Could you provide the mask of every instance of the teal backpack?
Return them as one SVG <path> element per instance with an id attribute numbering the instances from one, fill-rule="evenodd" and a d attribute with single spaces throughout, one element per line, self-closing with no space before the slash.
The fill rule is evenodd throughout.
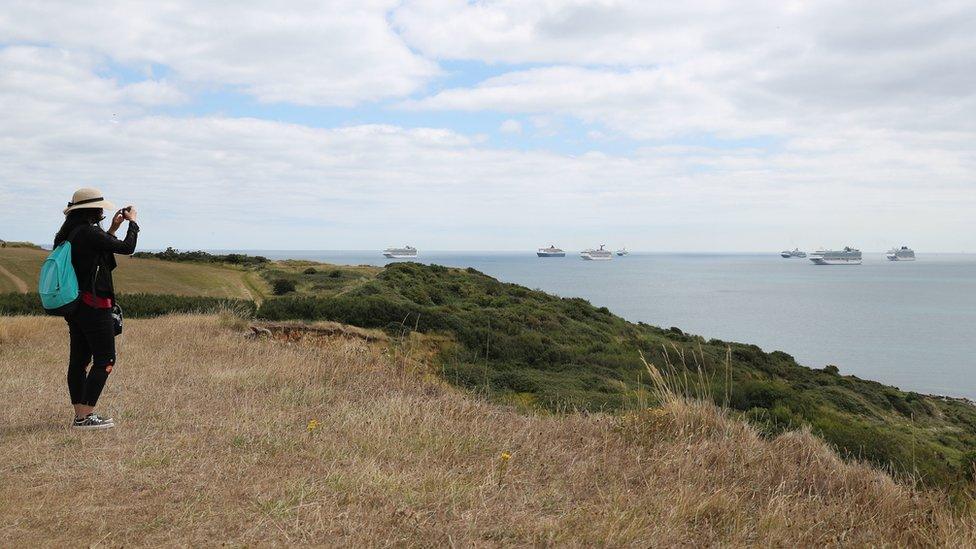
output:
<path id="1" fill-rule="evenodd" d="M 58 246 L 51 252 L 42 265 L 39 278 L 38 290 L 43 307 L 46 313 L 51 315 L 70 316 L 77 308 L 80 294 L 77 277 L 72 262 L 72 247 L 71 240 L 84 225 L 74 228 L 65 241 Z"/>

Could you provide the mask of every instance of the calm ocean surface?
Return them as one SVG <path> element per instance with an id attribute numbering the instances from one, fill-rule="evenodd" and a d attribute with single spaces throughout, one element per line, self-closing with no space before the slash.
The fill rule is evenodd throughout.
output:
<path id="1" fill-rule="evenodd" d="M 574 252 L 563 258 L 536 258 L 534 252 L 520 253 L 482 252 L 422 252 L 419 261 L 459 267 L 472 267 L 497 278 L 567 297 L 580 296 L 625 318 L 665 327 L 676 326 L 689 333 L 758 345 L 767 351 L 782 350 L 794 356 L 800 363 L 814 368 L 835 363 L 842 372 L 922 392 L 976 398 L 976 255 L 918 253 L 918 262 L 898 263 L 886 261 L 880 252 L 866 253 L 862 266 L 817 266 L 805 259 L 781 259 L 778 254 L 633 254 L 607 262 L 582 261 Z M 296 258 L 343 264 L 382 265 L 389 262 L 376 251 L 247 251 L 277 259 Z"/>

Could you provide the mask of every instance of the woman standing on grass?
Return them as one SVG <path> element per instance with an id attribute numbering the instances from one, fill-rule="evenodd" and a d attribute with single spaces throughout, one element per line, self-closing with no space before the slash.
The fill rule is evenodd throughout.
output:
<path id="1" fill-rule="evenodd" d="M 113 211 L 116 206 L 104 199 L 102 193 L 93 188 L 83 188 L 76 191 L 64 212 L 66 218 L 55 238 L 54 247 L 69 239 L 72 246 L 72 264 L 78 279 L 80 301 L 76 311 L 66 318 L 70 336 L 70 351 L 67 378 L 69 393 L 75 416 L 72 427 L 79 429 L 105 429 L 115 427 L 112 418 L 99 416 L 93 412 L 96 403 L 115 362 L 115 325 L 112 315 L 112 308 L 115 302 L 112 272 L 116 266 L 114 254 L 131 255 L 135 250 L 139 228 L 135 221 L 137 216 L 136 208 L 129 206 L 115 213 L 108 231 L 104 230 L 99 223 L 105 218 L 103 210 Z M 124 240 L 116 239 L 115 234 L 125 219 L 129 222 Z"/>

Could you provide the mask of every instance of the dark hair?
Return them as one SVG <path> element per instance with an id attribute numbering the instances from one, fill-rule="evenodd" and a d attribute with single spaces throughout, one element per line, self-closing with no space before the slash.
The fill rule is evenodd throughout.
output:
<path id="1" fill-rule="evenodd" d="M 55 237 L 54 246 L 56 247 L 66 240 L 74 228 L 80 225 L 92 225 L 100 223 L 105 217 L 101 208 L 82 208 L 70 211 L 66 216 L 65 220 Z"/>

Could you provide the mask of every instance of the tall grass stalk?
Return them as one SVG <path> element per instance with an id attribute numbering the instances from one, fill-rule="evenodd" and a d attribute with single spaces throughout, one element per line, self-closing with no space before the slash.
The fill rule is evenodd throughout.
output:
<path id="1" fill-rule="evenodd" d="M 660 367 L 647 360 L 643 352 L 640 352 L 640 359 L 648 373 L 653 395 L 660 405 L 689 399 L 713 402 L 713 375 L 709 375 L 706 371 L 704 353 L 690 350 L 690 359 L 695 367 L 689 367 L 689 359 L 684 350 L 672 344 L 670 353 L 667 346 L 662 345 L 664 364 Z M 672 352 L 676 355 L 678 362 L 671 360 Z M 728 395 L 728 382 L 725 390 Z M 694 373 L 689 377 L 689 371 Z"/>

